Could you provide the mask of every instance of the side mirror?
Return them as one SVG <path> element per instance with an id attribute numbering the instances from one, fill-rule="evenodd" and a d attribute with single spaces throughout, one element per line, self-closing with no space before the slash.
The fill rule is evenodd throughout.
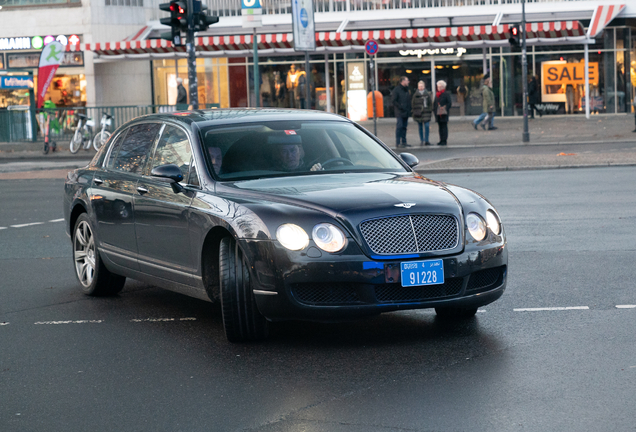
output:
<path id="1" fill-rule="evenodd" d="M 165 164 L 152 169 L 151 176 L 170 180 L 171 185 L 174 192 L 177 193 L 181 192 L 184 188 L 178 183 L 183 180 L 183 176 L 181 170 L 177 165 L 173 164 Z"/>
<path id="2" fill-rule="evenodd" d="M 409 167 L 413 168 L 419 164 L 419 160 L 417 157 L 410 153 L 400 153 L 400 155 L 399 155 L 402 159 Z"/>

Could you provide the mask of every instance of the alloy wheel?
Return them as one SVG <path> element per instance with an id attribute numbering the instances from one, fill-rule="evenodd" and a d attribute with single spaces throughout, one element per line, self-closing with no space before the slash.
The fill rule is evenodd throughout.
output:
<path id="1" fill-rule="evenodd" d="M 74 246 L 73 250 L 74 254 L 75 268 L 79 279 L 83 286 L 88 287 L 92 284 L 95 273 L 95 244 L 93 234 L 89 224 L 85 221 L 81 221 L 78 225 L 75 232 L 74 241 Z"/>

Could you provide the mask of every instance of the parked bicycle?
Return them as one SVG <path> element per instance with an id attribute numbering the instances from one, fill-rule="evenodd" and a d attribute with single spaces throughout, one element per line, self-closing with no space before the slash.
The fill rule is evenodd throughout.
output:
<path id="1" fill-rule="evenodd" d="M 96 133 L 93 139 L 93 148 L 97 151 L 102 147 L 111 136 L 110 127 L 112 124 L 113 116 L 112 116 L 105 112 L 103 112 L 102 117 L 100 121 L 101 130 Z"/>
<path id="2" fill-rule="evenodd" d="M 77 123 L 75 131 L 69 145 L 70 152 L 74 154 L 78 152 L 83 147 L 85 151 L 91 147 L 93 135 L 94 120 L 82 114 L 78 113 L 74 115 L 77 117 Z"/>

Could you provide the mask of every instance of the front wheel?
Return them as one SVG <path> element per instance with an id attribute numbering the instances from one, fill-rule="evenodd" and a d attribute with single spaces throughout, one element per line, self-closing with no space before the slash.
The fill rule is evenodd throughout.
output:
<path id="1" fill-rule="evenodd" d="M 268 333 L 268 321 L 259 313 L 252 290 L 248 263 L 236 241 L 230 237 L 225 237 L 220 244 L 219 255 L 220 289 L 223 323 L 226 336 L 230 342 L 243 342 L 264 340 Z"/>
<path id="2" fill-rule="evenodd" d="M 82 144 L 82 135 L 80 129 L 81 128 L 77 128 L 69 144 L 69 151 L 73 154 L 74 154 L 78 152 Z"/>
<path id="3" fill-rule="evenodd" d="M 100 148 L 104 145 L 111 135 L 112 134 L 108 131 L 105 130 L 98 132 L 95 136 L 93 140 L 93 146 L 95 150 L 95 151 L 99 151 Z"/>
<path id="4" fill-rule="evenodd" d="M 82 213 L 78 218 L 75 225 L 72 238 L 74 267 L 83 292 L 88 295 L 93 296 L 101 296 L 114 295 L 118 293 L 123 289 L 125 282 L 125 277 L 111 273 L 104 265 L 98 252 L 96 246 L 94 233 L 91 222 L 86 213 Z"/>

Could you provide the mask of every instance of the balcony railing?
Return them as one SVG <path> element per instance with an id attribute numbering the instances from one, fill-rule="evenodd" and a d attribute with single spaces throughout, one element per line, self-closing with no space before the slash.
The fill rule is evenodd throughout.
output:
<path id="1" fill-rule="evenodd" d="M 81 6 L 81 0 L 0 0 L 0 7 L 14 8 L 27 7 L 57 6 Z"/>
<path id="2" fill-rule="evenodd" d="M 520 4 L 522 0 L 314 0 L 315 12 L 330 12 L 365 11 L 399 9 L 475 6 L 495 6 L 509 4 Z M 241 0 L 204 0 L 210 10 L 211 15 L 221 16 L 241 16 Z M 263 14 L 291 14 L 291 0 L 266 0 Z M 565 0 L 526 0 L 526 3 L 550 3 L 559 2 Z M 585 1 L 583 0 L 566 0 L 570 1 Z"/>

